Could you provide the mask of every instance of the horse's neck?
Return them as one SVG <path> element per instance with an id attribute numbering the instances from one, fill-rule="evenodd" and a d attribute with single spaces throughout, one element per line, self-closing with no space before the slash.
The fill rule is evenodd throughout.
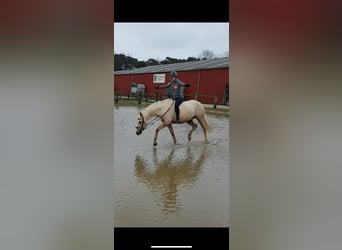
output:
<path id="1" fill-rule="evenodd" d="M 149 106 L 144 110 L 142 112 L 143 115 L 145 120 L 146 120 L 146 122 L 151 118 L 158 115 L 160 113 L 158 112 L 160 108 L 159 107 L 155 105 L 155 103 Z"/>
<path id="2" fill-rule="evenodd" d="M 141 112 L 144 118 L 145 122 L 148 122 L 154 115 L 155 117 L 155 115 L 146 110 L 144 110 Z"/>

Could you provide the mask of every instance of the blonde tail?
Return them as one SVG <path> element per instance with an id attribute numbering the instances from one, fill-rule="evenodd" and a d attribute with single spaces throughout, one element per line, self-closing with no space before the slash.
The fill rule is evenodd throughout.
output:
<path id="1" fill-rule="evenodd" d="M 211 126 L 209 125 L 206 114 L 204 114 L 203 125 L 205 129 L 208 133 L 211 133 L 213 131 Z"/>

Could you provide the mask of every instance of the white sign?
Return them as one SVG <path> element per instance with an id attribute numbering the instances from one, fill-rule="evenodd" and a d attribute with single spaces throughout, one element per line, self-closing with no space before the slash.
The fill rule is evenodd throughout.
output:
<path id="1" fill-rule="evenodd" d="M 165 74 L 154 74 L 153 77 L 153 83 L 165 83 Z"/>

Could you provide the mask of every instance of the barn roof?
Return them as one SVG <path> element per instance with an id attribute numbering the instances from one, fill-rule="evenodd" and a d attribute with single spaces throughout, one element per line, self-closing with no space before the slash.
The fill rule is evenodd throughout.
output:
<path id="1" fill-rule="evenodd" d="M 117 75 L 133 74 L 154 73 L 160 73 L 174 71 L 186 71 L 204 69 L 230 68 L 229 67 L 229 61 L 228 57 L 223 57 L 225 58 L 220 58 L 204 60 L 178 63 L 149 66 L 141 68 L 129 70 L 115 71 L 114 74 Z"/>

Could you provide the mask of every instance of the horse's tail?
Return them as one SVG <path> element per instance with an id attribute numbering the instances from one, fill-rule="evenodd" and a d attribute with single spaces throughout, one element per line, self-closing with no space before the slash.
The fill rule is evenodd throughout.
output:
<path id="1" fill-rule="evenodd" d="M 206 131 L 210 133 L 211 132 L 213 131 L 211 126 L 209 125 L 206 114 L 204 114 L 203 125 Z"/>

